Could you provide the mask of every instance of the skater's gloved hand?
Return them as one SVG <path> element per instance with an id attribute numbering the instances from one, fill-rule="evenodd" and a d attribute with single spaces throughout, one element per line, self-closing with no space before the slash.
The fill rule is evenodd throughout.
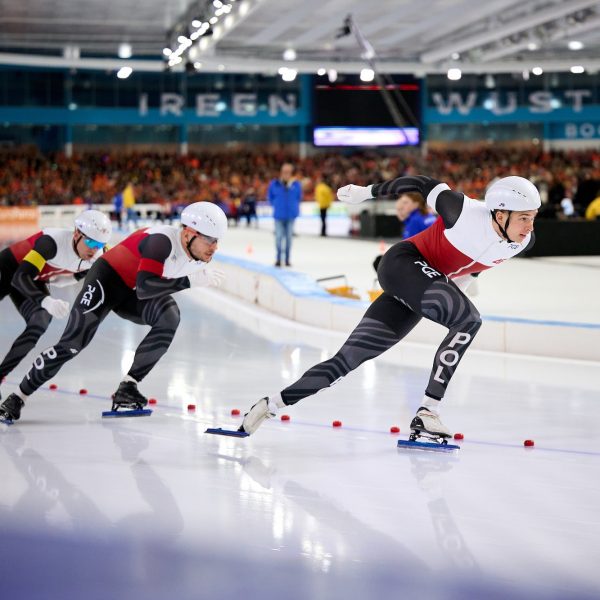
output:
<path id="1" fill-rule="evenodd" d="M 41 305 L 48 313 L 54 317 L 61 319 L 65 318 L 69 315 L 70 309 L 69 303 L 63 300 L 54 298 L 47 296 L 42 300 Z"/>
<path id="2" fill-rule="evenodd" d="M 337 198 L 341 201 L 351 204 L 357 204 L 369 199 L 373 198 L 371 191 L 372 185 L 366 187 L 350 184 L 337 189 Z"/>
<path id="3" fill-rule="evenodd" d="M 188 275 L 190 282 L 190 287 L 219 287 L 225 279 L 225 274 L 220 270 L 212 268 L 205 268 Z"/>
<path id="4" fill-rule="evenodd" d="M 57 275 L 50 279 L 49 282 L 52 285 L 59 288 L 70 286 L 78 283 L 76 279 L 72 275 L 68 274 L 60 274 L 62 275 Z"/>

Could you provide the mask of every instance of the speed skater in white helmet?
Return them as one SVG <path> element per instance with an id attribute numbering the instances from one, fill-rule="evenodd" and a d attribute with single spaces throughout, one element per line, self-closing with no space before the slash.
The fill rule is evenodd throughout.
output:
<path id="1" fill-rule="evenodd" d="M 367 360 L 377 357 L 400 341 L 424 318 L 444 326 L 448 332 L 436 352 L 425 392 L 411 426 L 414 438 L 425 435 L 443 443 L 452 434 L 439 418 L 439 407 L 455 371 L 482 324 L 481 316 L 471 301 L 464 293 L 473 277 L 486 270 L 495 267 L 527 250 L 534 242 L 533 225 L 540 203 L 539 193 L 531 182 L 521 177 L 512 176 L 500 179 L 490 186 L 484 202 L 469 198 L 442 182 L 426 176 L 406 176 L 364 187 L 351 184 L 338 189 L 337 196 L 342 201 L 355 204 L 374 198 L 396 198 L 403 193 L 418 192 L 439 216 L 433 225 L 421 232 L 392 246 L 381 259 L 377 272 L 383 292 L 370 306 L 362 319 L 335 356 L 312 367 L 298 380 L 280 391 L 264 397 L 253 405 L 246 415 L 240 430 L 251 435 L 264 420 L 274 416 L 279 408 L 291 405 L 332 385 Z"/>
<path id="2" fill-rule="evenodd" d="M 0 364 L 0 381 L 12 371 L 35 345 L 50 324 L 52 317 L 65 318 L 69 312 L 69 302 L 51 296 L 48 284 L 57 287 L 73 284 L 82 279 L 103 250 L 111 235 L 110 219 L 98 210 L 85 210 L 75 220 L 75 228 L 45 228 L 25 239 L 14 243 L 0 252 L 0 300 L 8 295 L 26 323 L 26 328 L 16 339 Z"/>

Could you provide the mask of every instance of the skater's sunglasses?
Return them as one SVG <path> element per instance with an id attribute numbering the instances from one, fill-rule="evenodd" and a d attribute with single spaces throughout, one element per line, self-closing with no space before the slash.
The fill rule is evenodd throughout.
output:
<path id="1" fill-rule="evenodd" d="M 84 243 L 88 248 L 93 249 L 101 249 L 105 247 L 106 243 L 94 240 L 82 234 Z"/>

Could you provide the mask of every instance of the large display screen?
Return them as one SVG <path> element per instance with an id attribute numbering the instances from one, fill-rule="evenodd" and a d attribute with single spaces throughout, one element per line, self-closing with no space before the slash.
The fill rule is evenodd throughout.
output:
<path id="1" fill-rule="evenodd" d="M 388 146 L 419 145 L 419 131 L 417 127 L 395 128 L 338 127 L 314 127 L 313 132 L 313 141 L 315 146 Z"/>
<path id="2" fill-rule="evenodd" d="M 415 145 L 419 143 L 420 113 L 420 89 L 419 80 L 410 76 L 386 76 L 382 83 L 400 118 L 400 123 L 396 122 L 383 94 L 381 85 L 375 81 L 370 83 L 362 82 L 358 76 L 342 75 L 336 82 L 330 82 L 326 76 L 315 78 L 313 111 L 314 143 L 319 146 L 336 146 Z"/>

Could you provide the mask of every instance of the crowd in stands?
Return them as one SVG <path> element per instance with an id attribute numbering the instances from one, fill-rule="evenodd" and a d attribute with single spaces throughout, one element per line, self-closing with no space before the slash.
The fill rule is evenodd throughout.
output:
<path id="1" fill-rule="evenodd" d="M 370 151 L 353 153 L 321 153 L 301 159 L 286 152 L 242 151 L 214 153 L 191 153 L 187 156 L 160 154 L 85 153 L 68 158 L 62 154 L 44 155 L 32 149 L 0 151 L 0 205 L 34 205 L 71 203 L 94 204 L 111 204 L 116 196 L 132 183 L 137 203 L 157 203 L 169 208 L 203 200 L 217 201 L 234 212 L 249 195 L 254 201 L 265 199 L 268 182 L 278 174 L 281 163 L 289 161 L 296 166 L 296 176 L 302 182 L 304 199 L 313 199 L 315 183 L 325 176 L 333 189 L 351 182 L 362 185 L 406 174 L 425 174 L 441 180 L 472 197 L 481 198 L 488 183 L 496 177 L 517 174 L 531 179 L 539 187 L 550 213 L 565 197 L 572 199 L 578 214 L 583 215 L 587 206 L 600 194 L 600 150 L 546 152 L 537 147 L 519 149 L 483 147 L 470 150 L 431 150 L 426 154 L 414 149 L 390 155 Z"/>

